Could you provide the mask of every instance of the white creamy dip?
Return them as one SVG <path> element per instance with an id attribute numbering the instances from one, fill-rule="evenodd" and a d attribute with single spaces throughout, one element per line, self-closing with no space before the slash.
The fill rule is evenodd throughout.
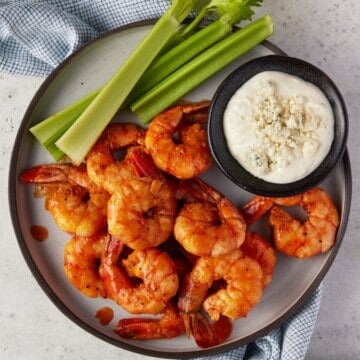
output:
<path id="1" fill-rule="evenodd" d="M 239 88 L 229 101 L 224 114 L 223 125 L 228 147 L 232 155 L 244 168 L 255 176 L 274 183 L 289 183 L 301 179 L 313 171 L 322 161 L 330 150 L 334 134 L 334 118 L 330 103 L 321 90 L 312 84 L 292 75 L 275 71 L 264 71 L 254 76 Z"/>

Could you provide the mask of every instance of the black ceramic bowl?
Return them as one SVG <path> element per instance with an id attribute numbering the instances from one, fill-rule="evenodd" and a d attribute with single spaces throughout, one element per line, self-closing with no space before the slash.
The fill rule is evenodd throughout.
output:
<path id="1" fill-rule="evenodd" d="M 302 60 L 285 56 L 271 55 L 254 59 L 242 65 L 232 72 L 220 85 L 213 97 L 209 113 L 208 132 L 210 146 L 214 159 L 224 174 L 240 187 L 252 193 L 267 196 L 290 196 L 304 191 L 319 184 L 337 164 L 342 157 L 345 151 L 348 132 L 348 120 L 346 108 L 342 96 L 333 81 L 322 71 L 316 67 Z M 227 146 L 223 125 L 223 116 L 227 105 L 233 95 L 244 83 L 257 74 L 264 71 L 280 71 L 300 78 L 317 86 L 329 100 L 334 116 L 334 138 L 329 152 L 322 162 L 313 172 L 301 179 L 290 183 L 282 184 L 269 182 L 256 177 L 243 168 L 231 154 Z"/>

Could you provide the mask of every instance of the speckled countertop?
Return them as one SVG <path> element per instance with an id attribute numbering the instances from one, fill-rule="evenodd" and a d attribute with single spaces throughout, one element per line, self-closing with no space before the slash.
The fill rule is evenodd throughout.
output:
<path id="1" fill-rule="evenodd" d="M 340 0 L 296 1 L 279 0 L 266 2 L 259 14 L 267 11 L 271 13 L 276 23 L 276 33 L 270 40 L 289 54 L 306 60 L 318 66 L 331 76 L 343 94 L 349 112 L 350 126 L 348 149 L 350 154 L 353 177 L 353 193 L 351 215 L 344 241 L 333 265 L 324 280 L 324 288 L 321 307 L 316 326 L 306 358 L 315 360 L 360 359 L 360 245 L 359 238 L 360 188 L 359 184 L 360 158 L 357 152 L 360 134 L 360 123 L 359 119 L 360 107 L 360 2 L 355 0 Z M 5 360 L 58 359 L 76 360 L 83 359 L 126 359 L 131 360 L 142 359 L 147 357 L 120 350 L 90 335 L 62 315 L 44 294 L 32 276 L 21 254 L 15 237 L 7 208 L 8 171 L 11 151 L 17 130 L 27 105 L 43 80 L 42 78 L 23 77 L 0 74 L 0 199 L 3 205 L 0 230 L 0 358 Z"/>

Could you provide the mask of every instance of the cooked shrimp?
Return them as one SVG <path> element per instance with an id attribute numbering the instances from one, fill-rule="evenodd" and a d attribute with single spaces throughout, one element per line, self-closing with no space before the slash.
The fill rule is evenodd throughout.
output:
<path id="1" fill-rule="evenodd" d="M 151 158 L 146 159 L 146 153 L 142 157 L 136 157 L 137 166 L 142 169 L 144 176 L 147 171 L 150 176 L 138 177 L 134 177 L 123 181 L 121 187 L 111 197 L 108 203 L 108 225 L 109 233 L 120 239 L 129 247 L 133 249 L 142 249 L 152 246 L 156 246 L 166 241 L 172 233 L 175 220 L 176 208 L 176 201 L 172 189 L 164 178 L 152 168 L 152 162 Z"/>
<path id="2" fill-rule="evenodd" d="M 192 202 L 184 204 L 175 220 L 174 233 L 176 240 L 190 253 L 199 256 L 204 256 L 209 255 L 214 256 L 226 254 L 240 247 L 245 238 L 246 225 L 242 216 L 238 209 L 227 199 L 223 197 L 209 186 L 207 192 L 209 201 Z M 203 182 L 202 186 L 207 185 Z"/>
<path id="3" fill-rule="evenodd" d="M 256 260 L 260 265 L 262 269 L 263 273 L 263 286 L 266 287 L 270 283 L 272 279 L 273 273 L 276 263 L 276 255 L 274 250 L 270 244 L 260 235 L 256 233 L 247 231 L 246 235 L 245 240 L 241 247 L 243 254 L 247 256 Z"/>
<path id="4" fill-rule="evenodd" d="M 189 124 L 189 122 L 198 121 L 199 117 L 206 120 L 207 116 L 206 113 L 209 106 L 209 101 L 203 101 L 198 103 L 177 106 L 169 109 L 155 117 L 150 124 L 146 133 L 145 142 L 145 146 L 149 151 L 155 163 L 160 169 L 181 179 L 187 179 L 195 177 L 206 171 L 211 166 L 211 155 L 208 147 L 206 130 L 198 123 Z M 179 140 L 175 141 L 173 137 L 177 131 Z M 202 116 L 197 117 L 198 111 Z M 187 121 L 188 116 L 191 120 Z"/>
<path id="5" fill-rule="evenodd" d="M 51 164 L 36 166 L 27 170 L 21 174 L 20 179 L 25 182 L 30 182 L 38 185 L 36 192 L 37 196 L 45 196 L 45 208 L 53 217 L 58 226 L 64 231 L 69 233 L 87 237 L 99 234 L 106 227 L 107 221 L 106 217 L 109 194 L 104 190 L 93 183 L 88 177 L 85 166 L 80 166 L 76 167 L 68 164 Z"/>
<path id="6" fill-rule="evenodd" d="M 99 274 L 99 268 L 102 255 L 108 235 L 107 234 L 103 234 L 92 237 L 85 237 L 73 236 L 67 243 L 64 250 L 64 270 L 66 276 L 72 285 L 85 295 L 89 297 L 94 298 L 99 296 L 106 297 L 106 292 L 102 281 Z"/>
<path id="7" fill-rule="evenodd" d="M 199 258 L 188 277 L 185 281 L 181 289 L 178 304 L 179 308 L 186 316 L 203 307 L 210 317 L 212 321 L 217 321 L 221 315 L 225 316 L 231 319 L 235 319 L 246 316 L 249 311 L 257 304 L 261 297 L 263 286 L 263 275 L 260 264 L 255 260 L 243 255 L 242 250 L 238 249 L 229 254 L 214 257 L 206 256 Z M 222 279 L 226 282 L 226 287 L 221 289 L 210 295 L 207 294 L 214 281 Z"/>
<path id="8" fill-rule="evenodd" d="M 183 334 L 185 330 L 182 318 L 177 308 L 172 305 L 167 305 L 163 311 L 161 317 L 157 319 L 153 318 L 133 318 L 121 319 L 114 330 L 115 333 L 124 338 L 140 340 L 169 339 Z"/>
<path id="9" fill-rule="evenodd" d="M 301 194 L 291 205 L 300 205 L 305 211 L 307 215 L 307 220 L 303 223 L 295 219 L 284 210 L 278 206 L 273 206 L 270 212 L 269 222 L 273 230 L 273 238 L 276 248 L 284 254 L 301 258 L 306 258 L 328 251 L 334 244 L 339 223 L 339 217 L 338 212 L 330 196 L 322 188 L 315 188 Z"/>
<path id="10" fill-rule="evenodd" d="M 267 213 L 271 208 L 275 204 L 286 206 L 294 206 L 298 204 L 302 195 L 294 195 L 296 196 L 278 198 L 261 196 L 260 195 L 256 195 L 248 202 L 241 209 L 242 213 L 247 225 L 250 225 Z"/>
<path id="11" fill-rule="evenodd" d="M 172 297 L 177 293 L 179 281 L 173 261 L 167 254 L 153 247 L 140 250 L 136 250 L 118 264 L 119 259 L 123 247 L 122 243 L 114 238 L 112 238 L 107 241 L 100 268 L 100 274 L 105 286 L 108 296 L 129 312 L 133 314 L 158 314 L 163 311 Z M 143 280 L 140 284 L 136 281 L 133 281 L 134 278 Z"/>
<path id="12" fill-rule="evenodd" d="M 114 153 L 118 150 L 126 149 L 131 146 L 143 144 L 146 131 L 133 124 L 114 123 L 109 125 L 105 130 L 99 139 L 88 154 L 86 159 L 87 169 L 89 176 L 97 185 L 102 187 L 112 194 L 121 186 L 122 179 L 135 175 L 131 159 L 127 157 L 121 161 L 117 161 L 114 156 Z"/>

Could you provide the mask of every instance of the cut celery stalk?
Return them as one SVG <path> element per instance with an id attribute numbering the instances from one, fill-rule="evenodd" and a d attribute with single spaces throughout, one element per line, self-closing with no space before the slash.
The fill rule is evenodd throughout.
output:
<path id="1" fill-rule="evenodd" d="M 72 104 L 66 108 L 54 114 L 48 118 L 33 126 L 29 130 L 34 136 L 57 161 L 61 159 L 65 154 L 54 144 L 68 129 L 93 100 L 101 89 L 92 92 Z"/>
<path id="2" fill-rule="evenodd" d="M 274 25 L 270 15 L 267 14 L 214 45 L 174 72 L 151 89 L 145 94 L 131 104 L 131 108 L 141 120 L 143 123 L 147 123 L 156 115 L 180 99 L 187 93 L 199 85 L 211 76 L 273 34 L 274 30 Z"/>

